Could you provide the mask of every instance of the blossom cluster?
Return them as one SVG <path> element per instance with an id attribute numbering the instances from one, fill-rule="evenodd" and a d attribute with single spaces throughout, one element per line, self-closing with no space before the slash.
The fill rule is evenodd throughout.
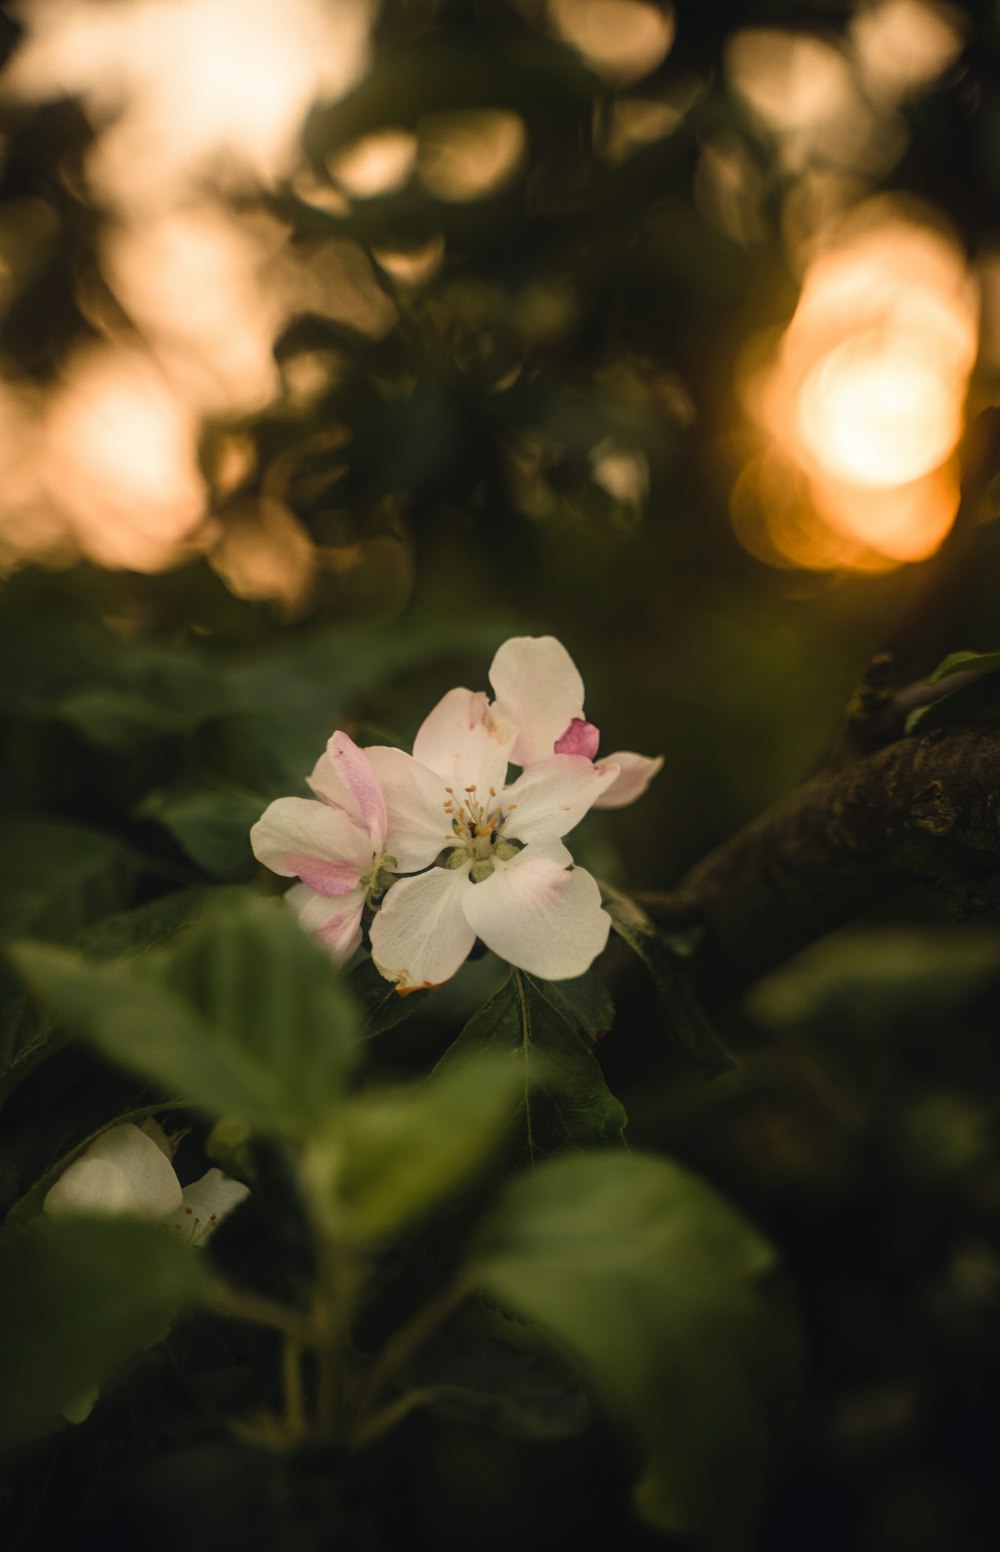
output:
<path id="1" fill-rule="evenodd" d="M 371 954 L 379 972 L 403 994 L 449 980 L 478 939 L 509 963 L 548 980 L 582 975 L 605 945 L 610 925 L 595 878 L 575 864 L 563 840 L 591 808 L 624 806 L 642 795 L 663 761 L 627 751 L 598 758 L 599 730 L 584 717 L 584 682 L 565 648 L 553 637 L 515 637 L 501 645 L 488 672 L 495 699 L 461 687 L 448 692 L 420 726 L 411 753 L 385 745 L 360 749 L 342 730 L 334 733 L 308 781 L 316 798 L 282 798 L 272 802 L 250 833 L 255 856 L 275 873 L 300 880 L 286 895 L 303 924 L 343 963 L 360 947 L 365 910 L 375 912 L 370 929 Z"/>

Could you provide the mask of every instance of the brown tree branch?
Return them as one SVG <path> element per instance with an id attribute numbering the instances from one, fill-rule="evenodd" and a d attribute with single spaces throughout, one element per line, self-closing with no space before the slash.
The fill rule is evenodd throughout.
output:
<path id="1" fill-rule="evenodd" d="M 700 928 L 705 935 L 699 958 L 712 978 L 729 987 L 747 982 L 902 885 L 920 881 L 940 891 L 959 914 L 996 908 L 984 886 L 1000 868 L 1000 721 L 942 728 L 896 741 L 841 768 L 824 773 L 782 801 L 700 862 L 672 893 L 643 896 L 642 904 L 662 927 L 676 931 Z"/>

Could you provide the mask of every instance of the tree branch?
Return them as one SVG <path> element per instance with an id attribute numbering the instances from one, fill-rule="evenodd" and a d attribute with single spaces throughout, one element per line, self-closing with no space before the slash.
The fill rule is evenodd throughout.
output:
<path id="1" fill-rule="evenodd" d="M 669 930 L 703 929 L 704 941 L 698 957 L 711 981 L 729 989 L 749 981 L 900 886 L 920 880 L 941 892 L 959 915 L 996 908 L 984 886 L 1000 868 L 1000 722 L 941 728 L 900 740 L 809 782 L 709 855 L 669 894 L 644 896 L 641 901 L 655 921 Z"/>

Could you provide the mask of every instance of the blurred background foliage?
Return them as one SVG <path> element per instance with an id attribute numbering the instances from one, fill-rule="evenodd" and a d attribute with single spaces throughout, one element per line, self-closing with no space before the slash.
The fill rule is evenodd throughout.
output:
<path id="1" fill-rule="evenodd" d="M 889 646 L 903 681 L 925 676 L 948 651 L 997 648 L 1000 542 L 994 493 L 958 508 L 964 430 L 995 397 L 1000 363 L 1000 21 L 996 8 L 915 0 L 680 0 L 253 0 L 24 0 L 0 25 L 0 702 L 4 934 L 126 947 L 139 907 L 148 942 L 164 895 L 258 878 L 245 833 L 268 799 L 297 790 L 331 730 L 406 742 L 438 695 L 456 682 L 480 687 L 494 647 L 512 632 L 555 633 L 580 665 L 603 743 L 667 757 L 653 790 L 635 809 L 590 820 L 582 861 L 622 886 L 657 889 L 820 766 L 864 663 Z M 619 1018 L 600 1054 L 636 1142 L 689 1162 L 743 1206 L 783 1251 L 805 1315 L 810 1362 L 797 1416 L 784 1439 L 763 1545 L 908 1549 L 995 1546 L 1000 1194 L 997 934 L 954 925 L 916 892 L 782 969 L 718 1019 L 739 1066 L 708 1084 L 660 1046 L 650 989 L 618 949 L 607 957 Z M 323 1546 L 332 1503 L 359 1548 L 421 1534 L 443 1547 L 547 1546 L 554 1535 L 648 1545 L 623 1509 L 626 1475 L 603 1427 L 540 1447 L 462 1422 L 412 1420 L 342 1502 L 319 1460 L 282 1461 L 184 1429 L 164 1358 L 148 1383 L 160 1396 L 118 1476 L 138 1391 L 34 1463 L 15 1499 L 24 1537 L 47 1527 L 46 1481 L 106 1532 L 115 1511 L 170 1513 L 187 1546 Z M 33 1069 L 47 1034 L 4 970 L 5 1207 L 92 1125 L 143 1103 L 73 1051 Z M 441 1026 L 419 1012 L 383 1058 L 389 1071 L 418 1068 L 441 1050 Z M 457 1026 L 490 986 L 476 963 L 449 993 Z M 222 1337 L 201 1331 L 208 1387 Z M 253 1360 L 226 1350 L 227 1385 Z M 363 1505 L 394 1484 L 375 1526 Z"/>

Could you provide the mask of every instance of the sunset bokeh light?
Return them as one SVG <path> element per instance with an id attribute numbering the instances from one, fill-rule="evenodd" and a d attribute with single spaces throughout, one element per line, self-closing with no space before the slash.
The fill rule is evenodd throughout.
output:
<path id="1" fill-rule="evenodd" d="M 965 400 L 978 343 L 978 293 L 960 249 L 949 235 L 915 211 L 884 199 L 863 205 L 817 253 L 804 278 L 798 306 L 770 361 L 749 374 L 747 402 L 788 466 L 799 474 L 788 486 L 803 509 L 792 543 L 773 501 L 758 503 L 756 525 L 744 478 L 733 504 L 737 530 L 749 547 L 780 563 L 821 567 L 844 565 L 868 569 L 925 558 L 941 544 L 954 519 L 959 494 L 951 459 L 962 432 Z M 811 526 L 817 540 L 811 552 L 805 540 Z"/>

